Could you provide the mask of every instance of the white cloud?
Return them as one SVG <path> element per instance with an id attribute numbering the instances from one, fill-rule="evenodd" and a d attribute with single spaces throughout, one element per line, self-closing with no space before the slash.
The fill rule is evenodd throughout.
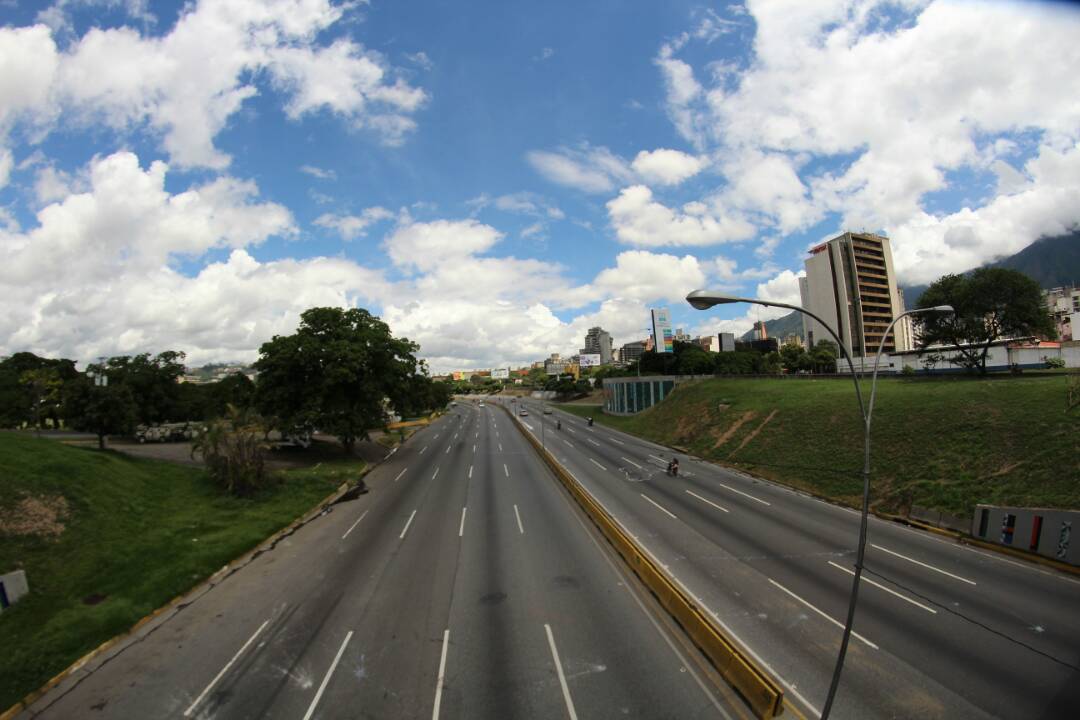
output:
<path id="1" fill-rule="evenodd" d="M 298 169 L 302 172 L 318 179 L 331 180 L 336 180 L 337 176 L 335 171 L 331 169 L 324 169 L 310 165 L 303 165 Z"/>
<path id="2" fill-rule="evenodd" d="M 345 240 L 352 240 L 359 236 L 365 235 L 368 227 L 376 222 L 394 217 L 393 213 L 384 208 L 376 206 L 364 209 L 360 215 L 337 215 L 328 213 L 319 216 L 314 222 L 318 226 L 334 230 Z"/>
<path id="3" fill-rule="evenodd" d="M 945 273 L 966 271 L 991 259 L 1016 253 L 1028 245 L 1032 239 L 1069 232 L 1080 225 L 1080 143 L 1058 150 L 1043 146 L 1038 155 L 1029 161 L 1007 192 L 1003 192 L 982 206 L 973 209 L 965 207 L 956 212 L 940 216 L 921 212 L 893 228 L 889 235 L 899 278 L 906 283 L 924 283 L 933 281 Z"/>
<path id="4" fill-rule="evenodd" d="M 410 116 L 426 101 L 426 94 L 397 77 L 382 56 L 344 38 L 325 46 L 315 45 L 317 36 L 340 20 L 345 8 L 325 0 L 279 0 L 273 3 L 237 3 L 226 0 L 201 0 L 185 7 L 175 26 L 163 36 L 145 36 L 131 27 L 93 28 L 60 53 L 46 26 L 0 29 L 0 131 L 6 131 L 17 116 L 42 135 L 61 114 L 88 125 L 103 123 L 122 132 L 146 127 L 161 137 L 162 145 L 176 165 L 222 169 L 230 158 L 214 146 L 214 139 L 247 100 L 259 91 L 253 82 L 268 76 L 287 96 L 285 109 L 291 118 L 326 109 L 361 127 L 371 127 L 385 142 L 398 144 L 415 123 Z"/>
<path id="5" fill-rule="evenodd" d="M 632 167 L 646 182 L 664 185 L 675 185 L 699 173 L 708 163 L 702 158 L 696 157 L 680 151 L 669 149 L 659 149 L 652 151 L 640 151 L 632 163 Z"/>
<path id="6" fill-rule="evenodd" d="M 492 227 L 471 219 L 458 221 L 438 220 L 431 222 L 408 222 L 400 226 L 385 240 L 384 247 L 393 262 L 400 267 L 428 271 L 441 267 L 456 257 L 469 256 L 484 252 L 490 249 L 502 239 L 503 234 Z"/>
<path id="7" fill-rule="evenodd" d="M 709 147 L 729 183 L 712 199 L 718 208 L 740 210 L 756 225 L 786 233 L 807 229 L 830 213 L 837 213 L 841 228 L 882 228 L 894 237 L 894 250 L 902 256 L 933 258 L 942 270 L 991 259 L 1006 243 L 989 240 L 994 233 L 954 231 L 946 244 L 943 230 L 938 231 L 939 251 L 911 238 L 926 236 L 932 227 L 962 222 L 960 212 L 929 219 L 924 207 L 929 193 L 949 190 L 953 171 L 990 169 L 998 178 L 997 193 L 970 212 L 1025 231 L 1038 225 L 1025 216 L 1033 200 L 1019 200 L 1027 181 L 1014 162 L 1003 161 L 1018 154 L 1020 132 L 1037 138 L 1043 154 L 1073 145 L 1080 133 L 1080 106 L 1068 99 L 1080 95 L 1080 77 L 1072 69 L 1080 64 L 1080 14 L 1057 4 L 999 3 L 984 5 L 917 0 L 892 7 L 909 16 L 899 23 L 888 19 L 879 0 L 837 0 L 833 2 L 750 2 L 756 26 L 752 59 L 742 67 L 711 64 L 713 80 L 705 86 L 680 53 L 696 36 L 688 33 L 662 45 L 655 59 L 666 88 L 666 108 L 678 132 L 696 147 Z M 1053 220 L 1042 225 L 1060 227 L 1064 219 L 1080 220 L 1080 209 L 1066 212 L 1053 205 Z M 1044 202 L 1055 189 L 1044 181 L 1040 186 Z M 1037 237 L 1027 234 L 1016 241 L 1021 247 Z M 936 273 L 935 265 L 923 264 L 918 272 Z M 1058 184 L 1055 191 L 1068 193 L 1068 184 Z M 901 246 L 916 241 L 910 252 Z"/>
<path id="8" fill-rule="evenodd" d="M 532 151 L 526 154 L 527 161 L 547 179 L 555 183 L 590 193 L 608 193 L 619 184 L 631 182 L 635 175 L 627 162 L 613 153 L 606 147 L 591 147 L 586 145 L 581 149 L 561 148 L 558 152 Z"/>
<path id="9" fill-rule="evenodd" d="M 686 203 L 681 210 L 674 210 L 654 200 L 651 190 L 645 186 L 637 185 L 622 190 L 618 196 L 607 203 L 608 213 L 618 239 L 624 243 L 640 246 L 684 246 L 707 245 L 745 240 L 753 236 L 755 230 L 752 224 L 737 215 L 715 215 L 701 202 Z"/>

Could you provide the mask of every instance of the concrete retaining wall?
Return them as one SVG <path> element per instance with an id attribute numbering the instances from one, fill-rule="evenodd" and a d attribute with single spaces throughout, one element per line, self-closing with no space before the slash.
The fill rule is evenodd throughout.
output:
<path id="1" fill-rule="evenodd" d="M 0 613 L 5 608 L 15 603 L 22 597 L 28 593 L 28 583 L 24 570 L 18 570 L 0 576 Z"/>
<path id="2" fill-rule="evenodd" d="M 1001 507 L 981 504 L 975 508 L 970 528 L 972 536 L 988 542 L 1029 552 L 1080 567 L 1080 539 L 1074 538 L 1074 534 L 1080 534 L 1080 511 L 1032 508 Z"/>

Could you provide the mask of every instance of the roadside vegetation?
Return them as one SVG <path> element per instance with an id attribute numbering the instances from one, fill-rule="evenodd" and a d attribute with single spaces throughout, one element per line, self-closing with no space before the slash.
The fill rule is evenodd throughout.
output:
<path id="1" fill-rule="evenodd" d="M 1080 509 L 1080 413 L 1069 409 L 1069 375 L 1050 373 L 1038 376 L 985 379 L 966 378 L 917 380 L 887 379 L 879 382 L 872 428 L 872 505 L 882 511 L 903 513 L 914 504 L 967 518 L 977 503 Z M 664 402 L 633 417 L 606 416 L 597 405 L 561 404 L 564 410 L 728 466 L 854 506 L 861 502 L 862 426 L 851 381 L 799 379 L 715 379 L 681 385 Z"/>
<path id="2" fill-rule="evenodd" d="M 9 707 L 96 646 L 131 627 L 135 622 L 192 587 L 316 505 L 344 481 L 357 479 L 365 464 L 360 460 L 320 463 L 317 467 L 279 472 L 244 499 L 224 493 L 205 472 L 196 468 L 70 446 L 17 433 L 1 432 L 0 445 L 0 568 L 26 570 L 32 592 L 0 616 L 0 709 Z"/>

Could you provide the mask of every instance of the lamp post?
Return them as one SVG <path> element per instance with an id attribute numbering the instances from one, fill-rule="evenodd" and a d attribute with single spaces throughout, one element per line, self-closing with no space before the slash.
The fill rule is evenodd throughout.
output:
<path id="1" fill-rule="evenodd" d="M 748 303 L 790 309 L 812 317 L 827 330 L 836 341 L 850 368 L 864 425 L 864 462 L 862 471 L 863 494 L 855 568 L 847 616 L 836 664 L 820 720 L 828 720 L 838 687 L 841 673 L 852 630 L 864 558 L 867 533 L 870 480 L 870 451 L 872 410 L 875 397 L 879 362 L 883 351 L 885 339 L 899 320 L 904 317 L 928 313 L 941 314 L 955 312 L 951 306 L 945 305 L 907 311 L 894 318 L 883 334 L 875 357 L 869 404 L 864 404 L 859 381 L 851 356 L 850 349 L 832 328 L 819 317 L 801 306 L 762 299 L 737 297 L 703 290 L 696 290 L 685 296 L 688 303 L 697 310 L 705 310 L 719 304 Z"/>

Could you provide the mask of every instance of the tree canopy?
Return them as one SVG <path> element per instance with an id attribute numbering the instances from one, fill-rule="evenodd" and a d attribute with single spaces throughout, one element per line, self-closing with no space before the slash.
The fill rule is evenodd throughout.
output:
<path id="1" fill-rule="evenodd" d="M 357 439 L 366 438 L 368 430 L 382 426 L 386 423 L 387 402 L 395 408 L 409 408 L 418 402 L 418 363 L 414 355 L 419 346 L 404 338 L 394 338 L 386 324 L 365 310 L 318 307 L 303 312 L 296 334 L 276 337 L 260 347 L 260 356 L 255 366 L 259 373 L 256 402 L 261 413 L 283 432 L 310 432 L 316 428 L 336 436 L 347 450 L 351 451 Z"/>
<path id="2" fill-rule="evenodd" d="M 952 305 L 956 315 L 930 315 L 916 316 L 921 332 L 919 343 L 920 350 L 935 345 L 949 346 L 955 354 L 949 360 L 984 375 L 990 345 L 997 339 L 1038 336 L 1053 339 L 1057 333 L 1037 282 L 1015 270 L 990 267 L 978 269 L 967 275 L 949 274 L 935 281 L 920 297 L 918 307 L 925 308 L 942 305 Z"/>

